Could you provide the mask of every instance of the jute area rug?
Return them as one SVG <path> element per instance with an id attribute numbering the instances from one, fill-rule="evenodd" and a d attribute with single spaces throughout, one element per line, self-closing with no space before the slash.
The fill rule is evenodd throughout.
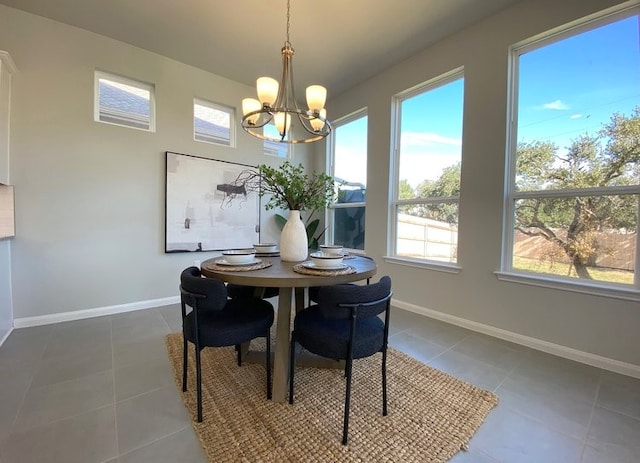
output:
<path id="1" fill-rule="evenodd" d="M 266 400 L 266 373 L 263 365 L 246 363 L 238 368 L 234 348 L 207 348 L 202 351 L 203 423 L 196 422 L 195 361 L 193 345 L 189 344 L 189 390 L 183 394 L 185 405 L 191 413 L 193 426 L 211 462 L 278 462 L 300 463 L 305 462 L 446 462 L 466 445 L 498 400 L 493 393 L 483 390 L 423 364 L 394 349 L 388 350 L 388 416 L 382 416 L 381 372 L 381 355 L 354 361 L 349 438 L 348 446 L 341 445 L 345 384 L 342 370 L 331 369 L 297 368 L 295 376 L 295 404 L 277 403 Z M 167 335 L 168 352 L 174 369 L 176 384 L 181 392 L 182 370 L 182 334 Z"/>

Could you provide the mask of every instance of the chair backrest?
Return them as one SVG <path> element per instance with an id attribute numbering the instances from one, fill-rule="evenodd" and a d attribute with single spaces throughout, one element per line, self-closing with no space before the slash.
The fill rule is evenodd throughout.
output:
<path id="1" fill-rule="evenodd" d="M 344 304 L 359 304 L 380 301 L 379 303 L 361 307 L 358 311 L 358 318 L 365 318 L 376 316 L 386 310 L 388 303 L 387 297 L 391 292 L 391 279 L 387 276 L 383 276 L 377 283 L 366 285 L 337 285 L 320 287 L 318 291 L 318 303 L 320 310 L 325 318 L 340 319 L 350 318 L 351 312 L 350 308 L 340 307 Z"/>
<path id="2" fill-rule="evenodd" d="M 213 310 L 217 311 L 221 310 L 225 307 L 227 300 L 227 289 L 222 281 L 210 278 L 203 278 L 200 271 L 197 267 L 193 266 L 183 270 L 180 277 L 182 302 L 194 308 L 197 306 L 199 310 Z M 194 295 L 200 296 L 202 297 L 194 297 Z"/>

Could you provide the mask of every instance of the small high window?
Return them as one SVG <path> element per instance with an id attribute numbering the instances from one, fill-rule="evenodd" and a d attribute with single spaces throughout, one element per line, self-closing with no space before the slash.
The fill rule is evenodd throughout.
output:
<path id="1" fill-rule="evenodd" d="M 234 147 L 235 145 L 235 125 L 231 123 L 235 118 L 235 109 L 215 103 L 199 99 L 194 99 L 194 139 L 198 141 L 217 144 Z"/>
<path id="2" fill-rule="evenodd" d="M 95 71 L 95 80 L 94 121 L 119 125 L 154 132 L 155 128 L 155 118 L 154 85 L 100 71 Z"/>

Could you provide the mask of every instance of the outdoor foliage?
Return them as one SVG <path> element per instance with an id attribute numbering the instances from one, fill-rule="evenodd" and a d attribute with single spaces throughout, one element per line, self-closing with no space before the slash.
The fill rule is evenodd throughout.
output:
<path id="1" fill-rule="evenodd" d="M 517 191 L 569 190 L 623 186 L 640 184 L 640 107 L 636 107 L 630 115 L 615 114 L 595 135 L 584 134 L 578 137 L 564 150 L 546 140 L 519 144 L 517 148 L 516 169 L 516 187 Z M 579 278 L 592 278 L 587 267 L 593 265 L 598 254 L 615 252 L 613 249 L 602 249 L 595 238 L 597 232 L 636 233 L 638 220 L 638 194 L 610 194 L 600 191 L 596 193 L 585 192 L 565 196 L 537 197 L 517 200 L 515 207 L 515 229 L 529 236 L 538 236 L 556 244 L 555 248 L 569 260 Z M 426 180 L 417 187 L 415 192 L 407 191 L 408 183 L 401 182 L 400 199 L 455 196 L 460 194 L 460 164 L 446 167 L 439 178 L 434 181 Z M 457 204 L 438 204 L 412 207 L 411 214 L 451 223 L 457 216 Z M 552 260 L 559 256 L 546 256 Z"/>

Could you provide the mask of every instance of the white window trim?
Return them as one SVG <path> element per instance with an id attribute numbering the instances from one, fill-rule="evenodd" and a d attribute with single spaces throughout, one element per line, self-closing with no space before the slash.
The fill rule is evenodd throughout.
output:
<path id="1" fill-rule="evenodd" d="M 101 123 L 148 132 L 156 132 L 156 121 L 155 86 L 154 84 L 122 76 L 105 71 L 95 70 L 94 73 L 94 121 Z M 99 80 L 104 79 L 149 91 L 150 96 L 149 105 L 149 129 L 100 120 L 100 97 Z"/>
<path id="2" fill-rule="evenodd" d="M 331 135 L 329 137 L 329 143 L 327 143 L 326 156 L 325 162 L 327 174 L 333 177 L 335 165 L 335 132 L 337 128 L 364 117 L 368 117 L 368 108 L 364 107 L 346 115 L 332 122 L 333 128 Z M 335 224 L 335 215 L 334 210 L 339 208 L 362 207 L 366 207 L 366 202 L 361 202 L 334 204 L 330 204 L 326 209 L 325 214 L 325 222 L 327 225 L 327 231 L 325 234 L 325 243 L 334 236 Z M 366 247 L 366 232 L 364 250 L 359 249 L 345 248 L 348 252 L 364 254 Z M 367 140 L 369 136 L 369 131 L 367 125 Z M 367 158 L 367 166 L 369 165 Z"/>
<path id="3" fill-rule="evenodd" d="M 461 197 L 449 198 L 428 198 L 405 200 L 399 200 L 399 178 L 401 131 L 401 103 L 405 100 L 465 77 L 464 72 L 464 65 L 452 70 L 397 94 L 392 97 L 392 114 L 391 121 L 392 125 L 391 144 L 391 163 L 389 177 L 389 182 L 391 186 L 389 194 L 388 222 L 388 236 L 386 261 L 395 263 L 421 267 L 453 273 L 458 273 L 461 269 L 458 262 L 440 262 L 432 259 L 412 258 L 397 255 L 397 208 L 402 205 L 411 204 L 421 204 L 451 202 L 459 202 Z"/>
<path id="4" fill-rule="evenodd" d="M 218 103 L 198 97 L 194 97 L 193 102 L 193 140 L 197 142 L 211 144 L 219 146 L 234 148 L 236 147 L 236 123 L 235 125 L 236 115 L 235 108 L 233 107 Z M 230 121 L 229 132 L 229 142 L 228 144 L 211 141 L 202 140 L 196 138 L 195 115 L 195 104 L 212 109 L 227 113 L 229 114 Z"/>
<path id="5" fill-rule="evenodd" d="M 515 184 L 517 140 L 519 76 L 518 64 L 520 55 L 630 16 L 640 14 L 640 9 L 635 1 L 629 1 L 543 33 L 515 44 L 509 47 L 509 79 L 507 140 L 506 173 L 505 185 L 501 269 L 495 273 L 499 280 L 607 297 L 636 301 L 640 301 L 640 272 L 636 267 L 633 285 L 616 284 L 604 281 L 586 281 L 568 277 L 513 270 L 513 247 L 514 241 L 513 220 L 515 211 L 514 206 L 517 199 L 544 197 L 565 197 L 628 194 L 639 194 L 640 185 L 599 188 L 566 189 L 525 191 L 516 191 Z M 640 261 L 640 233 L 637 233 L 636 253 L 635 260 L 636 266 Z"/>

